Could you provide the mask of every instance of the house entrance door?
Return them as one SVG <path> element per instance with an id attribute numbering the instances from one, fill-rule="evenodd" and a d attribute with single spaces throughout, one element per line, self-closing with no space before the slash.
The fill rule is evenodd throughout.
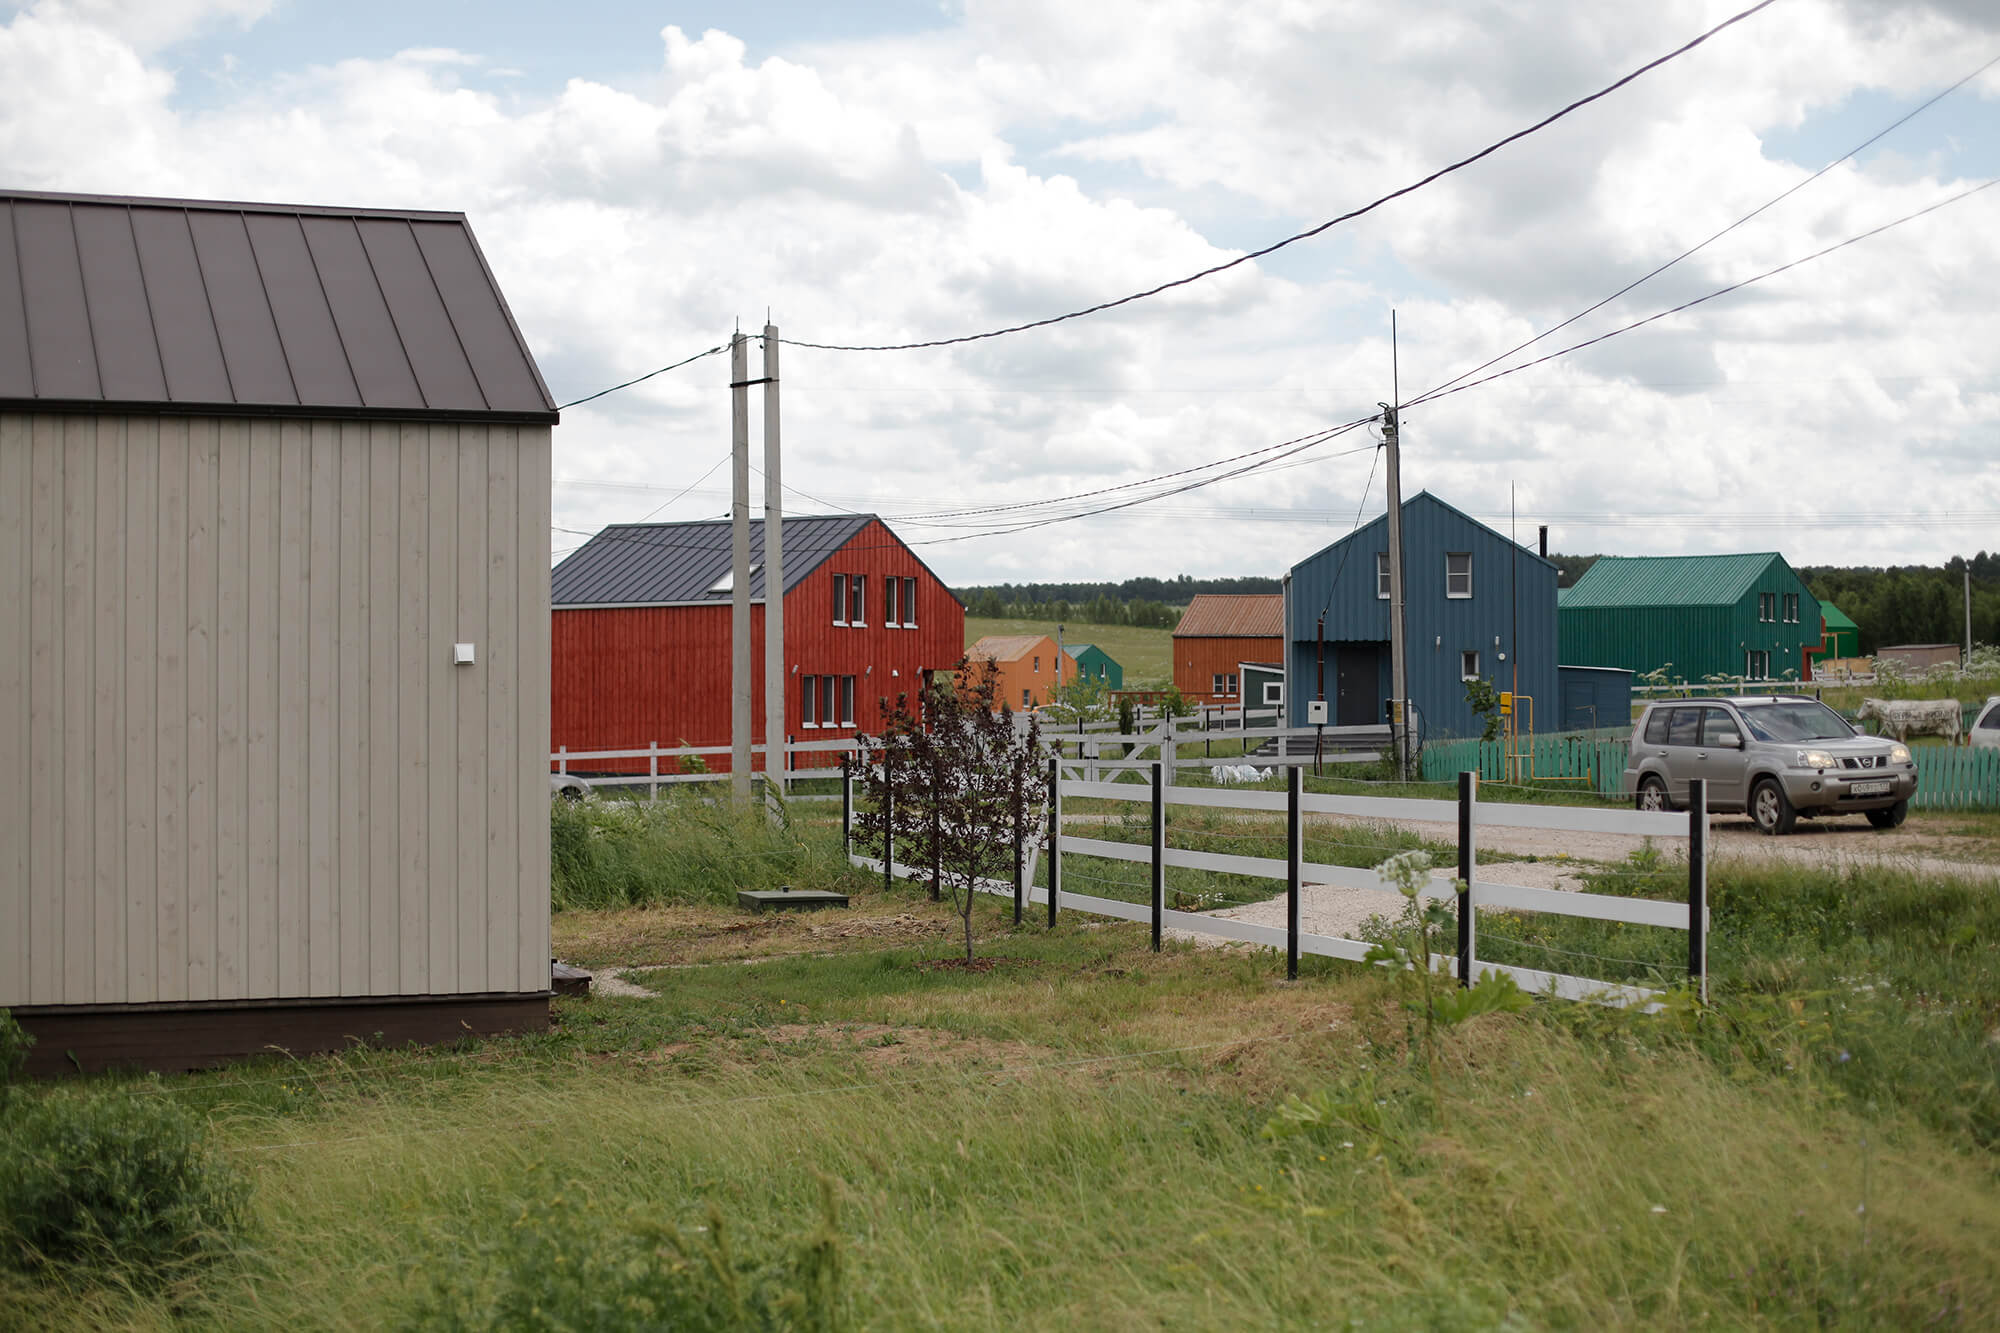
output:
<path id="1" fill-rule="evenodd" d="M 1382 723 L 1381 663 L 1387 646 L 1379 643 L 1350 643 L 1341 643 L 1337 650 L 1337 696 L 1334 721 L 1338 726 L 1372 726 Z"/>

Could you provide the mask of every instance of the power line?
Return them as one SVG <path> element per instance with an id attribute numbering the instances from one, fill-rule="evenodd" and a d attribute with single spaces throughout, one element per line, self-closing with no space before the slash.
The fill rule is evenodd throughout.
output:
<path id="1" fill-rule="evenodd" d="M 1350 539 L 1358 531 L 1361 515 L 1365 507 L 1368 493 L 1371 488 L 1375 467 L 1381 456 L 1382 446 L 1378 445 L 1375 459 L 1371 461 L 1370 471 L 1348 535 Z M 1345 564 L 1354 544 L 1350 540 L 1343 548 L 1333 578 L 1329 583 L 1321 614 L 1323 618 L 1330 607 L 1332 593 L 1338 583 Z"/>
<path id="2" fill-rule="evenodd" d="M 653 377 L 687 365 L 705 357 L 725 351 L 726 344 L 715 346 L 681 360 L 559 406 L 558 411 L 566 410 L 642 382 Z"/>
<path id="3" fill-rule="evenodd" d="M 1385 204 L 1415 192 L 1557 122 L 1577 110 L 1607 96 L 1657 68 L 1698 47 L 1717 34 L 1767 8 L 1776 0 L 1761 0 L 1677 48 L 1641 66 L 1594 93 L 1574 101 L 1541 120 L 1443 168 L 1360 207 L 1231 260 L 1133 294 L 1062 314 L 975 334 L 899 344 L 861 345 L 828 344 L 782 339 L 783 344 L 809 349 L 843 351 L 908 351 L 964 344 L 1067 322 L 1142 300 L 1191 284 L 1261 258 L 1371 212 Z"/>
<path id="4" fill-rule="evenodd" d="M 2000 178 L 1993 178 L 1898 218 L 1786 263 L 1746 278 L 1652 315 L 1521 364 L 1449 387 L 1433 390 L 1405 405 L 1416 406 L 1487 384 L 1600 343 L 1749 286 L 1888 231 L 1973 196 L 2000 183 Z"/>
<path id="5" fill-rule="evenodd" d="M 1601 300 L 1512 348 L 1442 383 L 1415 401 L 1421 401 L 1507 359 L 1615 301 L 1755 218 L 1863 151 L 2000 62 L 2000 56 L 1995 56 L 1844 153 L 1756 208 Z"/>

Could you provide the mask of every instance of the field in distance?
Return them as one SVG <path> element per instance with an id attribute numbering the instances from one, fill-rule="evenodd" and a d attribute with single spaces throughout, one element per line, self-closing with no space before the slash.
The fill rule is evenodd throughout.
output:
<path id="1" fill-rule="evenodd" d="M 1172 635 L 1167 629 L 1067 623 L 1063 635 L 1064 644 L 1091 643 L 1100 647 L 1123 666 L 1126 689 L 1164 688 L 1171 683 Z M 986 635 L 1046 634 L 1055 638 L 1057 622 L 966 617 L 966 648 Z"/>

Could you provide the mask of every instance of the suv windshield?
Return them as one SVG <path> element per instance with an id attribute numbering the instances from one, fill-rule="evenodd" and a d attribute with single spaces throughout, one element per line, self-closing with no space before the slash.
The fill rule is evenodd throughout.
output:
<path id="1" fill-rule="evenodd" d="M 1763 705 L 1740 706 L 1739 711 L 1751 733 L 1762 742 L 1796 742 L 1826 739 L 1848 739 L 1854 736 L 1854 730 L 1832 710 L 1817 702 L 1798 701 Z"/>

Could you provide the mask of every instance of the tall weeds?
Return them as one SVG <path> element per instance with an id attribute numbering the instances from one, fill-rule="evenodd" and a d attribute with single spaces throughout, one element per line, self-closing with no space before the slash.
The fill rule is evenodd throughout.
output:
<path id="1" fill-rule="evenodd" d="M 851 873 L 842 854 L 837 823 L 795 817 L 788 808 L 775 821 L 759 806 L 674 791 L 651 801 L 613 798 L 551 804 L 552 894 L 556 910 L 699 903 L 733 905 L 738 890 L 779 887 L 834 888 Z"/>

